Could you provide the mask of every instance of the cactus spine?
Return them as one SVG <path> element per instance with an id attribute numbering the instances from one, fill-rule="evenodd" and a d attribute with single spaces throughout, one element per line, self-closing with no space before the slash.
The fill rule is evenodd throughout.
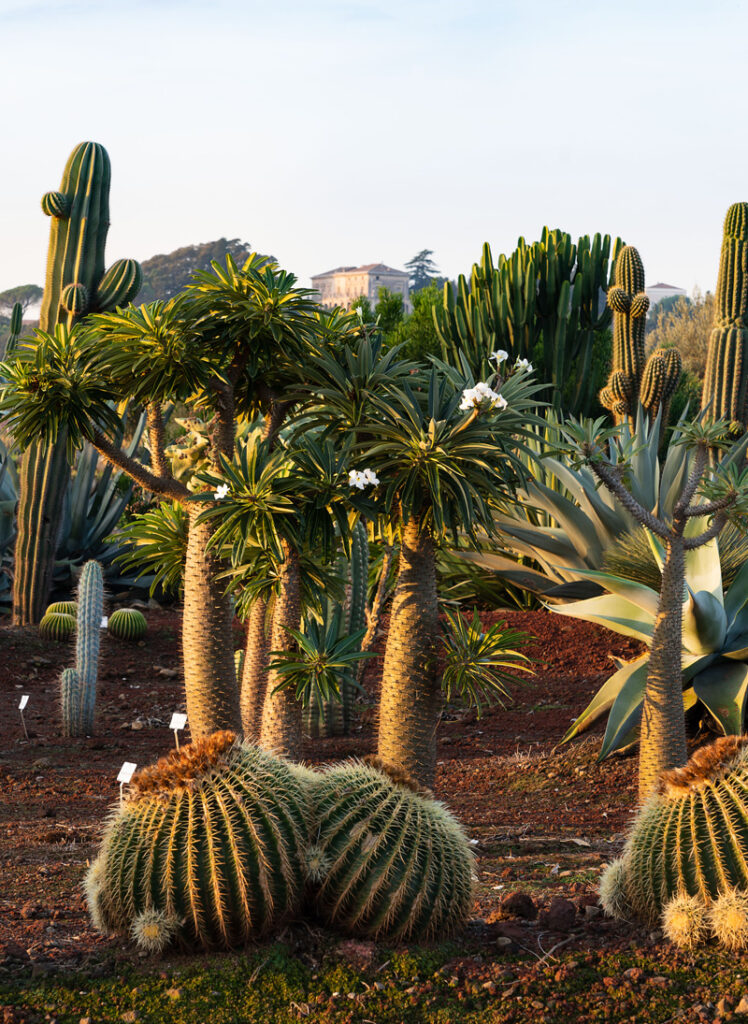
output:
<path id="1" fill-rule="evenodd" d="M 658 349 L 645 361 L 645 329 L 649 300 L 645 292 L 645 279 L 643 263 L 636 247 L 626 245 L 622 248 L 616 260 L 614 271 L 614 282 L 608 291 L 607 302 L 613 313 L 613 348 L 612 369 L 607 383 L 600 393 L 600 403 L 612 413 L 617 424 L 628 420 L 632 431 L 635 427 L 636 405 L 640 401 L 652 423 L 660 411 L 662 428 L 666 425 L 670 401 L 679 381 L 681 372 L 681 357 L 676 349 Z"/>
<path id="2" fill-rule="evenodd" d="M 90 560 L 83 567 L 78 587 L 77 614 L 76 669 L 66 669 L 61 677 L 63 732 L 66 736 L 84 736 L 93 733 L 101 624 L 103 612 L 103 575 L 100 563 Z"/>
<path id="3" fill-rule="evenodd" d="M 748 203 L 735 203 L 728 209 L 725 220 L 717 286 L 715 323 L 709 341 L 701 407 L 708 408 L 710 417 L 717 419 L 724 419 L 734 424 L 735 433 L 742 433 L 748 422 Z"/>
<path id="4" fill-rule="evenodd" d="M 264 935 L 299 909 L 304 890 L 303 864 L 309 829 L 309 808 L 306 782 L 292 767 L 254 747 L 237 745 L 233 734 L 223 732 L 183 747 L 134 777 L 125 803 L 114 815 L 105 834 L 99 856 L 90 869 L 86 883 L 89 907 L 95 926 L 106 932 L 131 933 L 144 948 L 159 950 L 173 937 L 183 948 L 229 948 Z"/>
<path id="5" fill-rule="evenodd" d="M 342 619 L 342 635 L 348 636 L 365 629 L 367 620 L 367 603 L 369 564 L 369 549 L 367 529 L 363 520 L 357 520 L 352 530 L 350 560 L 341 554 L 338 563 L 338 574 L 346 580 L 346 594 L 344 612 Z M 352 726 L 356 689 L 346 680 L 340 680 L 340 700 L 322 702 L 321 706 L 314 698 L 305 710 L 305 727 L 312 737 L 348 734 Z M 327 609 L 328 616 L 334 614 L 334 607 L 330 604 Z"/>
<path id="6" fill-rule="evenodd" d="M 447 809 L 402 774 L 390 777 L 380 768 L 357 762 L 325 771 L 312 785 L 315 822 L 315 842 L 308 853 L 308 872 L 316 890 L 317 909 L 325 922 L 353 935 L 399 941 L 447 937 L 461 928 L 467 920 L 472 902 L 473 857 L 463 831 Z"/>
<path id="7" fill-rule="evenodd" d="M 662 917 L 670 935 L 682 935 L 682 945 L 690 945 L 705 927 L 704 920 L 711 920 L 711 930 L 719 936 L 727 915 L 719 912 L 729 904 L 734 918 L 748 891 L 748 740 L 729 735 L 696 752 L 686 766 L 663 773 L 657 789 L 643 807 L 632 828 L 621 858 L 609 867 L 601 882 L 601 896 L 606 910 L 615 916 L 641 919 L 653 925 Z M 704 908 L 703 921 L 684 897 L 694 897 Z M 742 894 L 742 901 L 728 898 L 735 893 Z"/>
<path id="8" fill-rule="evenodd" d="M 77 146 L 67 161 L 59 191 L 45 194 L 41 208 L 51 219 L 51 226 L 45 285 L 40 315 L 40 330 L 52 333 L 59 322 L 70 327 L 86 313 L 111 309 L 127 303 L 139 290 L 141 278 L 140 266 L 135 260 L 119 260 L 104 272 L 104 251 L 109 222 L 110 160 L 103 146 L 88 141 Z M 33 444 L 24 452 L 20 476 L 20 497 L 17 517 L 18 533 L 16 542 L 13 605 L 13 622 L 22 625 L 39 622 L 49 593 L 62 513 L 63 502 L 69 479 L 64 436 L 46 450 L 39 444 Z"/>

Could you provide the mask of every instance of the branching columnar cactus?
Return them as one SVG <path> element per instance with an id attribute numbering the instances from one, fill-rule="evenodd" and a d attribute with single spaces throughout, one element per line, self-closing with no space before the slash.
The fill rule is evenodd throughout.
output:
<path id="1" fill-rule="evenodd" d="M 147 622 L 144 616 L 139 610 L 130 608 L 120 608 L 113 612 L 108 621 L 108 631 L 117 638 L 128 641 L 136 641 L 142 639 L 147 631 Z"/>
<path id="2" fill-rule="evenodd" d="M 316 836 L 307 857 L 308 878 L 315 890 L 317 909 L 325 922 L 343 931 L 368 938 L 401 941 L 448 937 L 465 925 L 472 904 L 473 856 L 461 827 L 446 808 L 404 774 L 385 770 L 380 762 L 373 760 L 371 765 L 356 761 L 324 772 L 312 784 Z"/>
<path id="3" fill-rule="evenodd" d="M 658 349 L 645 361 L 645 330 L 649 299 L 644 291 L 645 281 L 643 264 L 637 248 L 625 245 L 617 256 L 614 272 L 614 284 L 608 289 L 607 302 L 613 313 L 613 347 L 612 370 L 606 386 L 600 393 L 600 403 L 612 413 L 617 424 L 628 420 L 633 430 L 637 402 L 641 402 L 652 422 L 662 409 L 661 422 L 666 425 L 670 401 L 680 379 L 681 369 L 681 356 L 676 349 Z"/>
<path id="4" fill-rule="evenodd" d="M 697 751 L 686 765 L 663 773 L 657 789 L 642 808 L 634 824 L 621 858 L 609 866 L 601 881 L 601 897 L 605 908 L 614 917 L 640 919 L 652 925 L 662 920 L 667 936 L 680 945 L 693 946 L 711 931 L 728 947 L 748 942 L 748 737 L 726 736 Z"/>
<path id="5" fill-rule="evenodd" d="M 59 191 L 46 193 L 42 200 L 42 209 L 52 220 L 45 283 L 40 315 L 40 330 L 52 333 L 59 322 L 69 327 L 87 313 L 106 311 L 128 303 L 141 287 L 140 265 L 135 260 L 119 260 L 105 273 L 104 252 L 109 222 L 110 160 L 103 146 L 89 141 L 76 146 L 67 162 Z M 21 466 L 13 602 L 13 621 L 21 625 L 39 622 L 49 593 L 62 513 L 63 500 L 69 479 L 65 437 L 45 450 L 36 442 L 25 450 Z"/>
<path id="6" fill-rule="evenodd" d="M 76 668 L 65 670 L 61 679 L 63 734 L 70 737 L 90 735 L 93 731 L 96 696 L 100 634 L 103 612 L 103 575 L 101 565 L 93 560 L 83 566 L 78 588 L 77 613 Z"/>
<path id="7" fill-rule="evenodd" d="M 255 747 L 237 745 L 233 733 L 221 732 L 184 747 L 134 776 L 125 801 L 113 816 L 86 881 L 89 908 L 95 927 L 107 933 L 130 933 L 143 948 L 158 952 L 174 939 L 184 948 L 229 948 L 262 936 L 298 911 L 304 891 L 304 858 L 310 826 L 306 780 L 290 766 Z"/>
<path id="8" fill-rule="evenodd" d="M 724 419 L 734 424 L 735 433 L 741 434 L 748 424 L 748 203 L 736 203 L 729 208 L 725 220 L 717 286 L 715 323 L 709 341 L 702 399 L 702 405 L 714 419 Z"/>
<path id="9" fill-rule="evenodd" d="M 346 580 L 345 606 L 341 627 L 341 635 L 350 636 L 365 629 L 367 622 L 367 601 L 369 570 L 369 549 L 367 529 L 363 520 L 359 519 L 352 529 L 350 560 L 341 554 L 338 563 L 339 575 Z M 312 736 L 348 735 L 352 723 L 356 690 L 347 680 L 340 680 L 341 699 L 333 701 L 325 701 L 320 705 L 313 698 L 306 710 L 306 727 Z"/>

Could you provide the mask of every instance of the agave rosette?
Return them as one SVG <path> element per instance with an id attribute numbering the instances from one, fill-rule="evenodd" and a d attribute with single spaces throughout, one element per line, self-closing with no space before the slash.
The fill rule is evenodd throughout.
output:
<path id="1" fill-rule="evenodd" d="M 718 542 L 715 538 L 703 547 L 687 551 L 683 610 L 682 653 L 684 712 L 700 702 L 711 714 L 726 735 L 742 732 L 748 693 L 748 562 L 743 565 L 728 588 L 723 588 Z M 549 607 L 555 613 L 598 623 L 616 632 L 651 644 L 659 600 L 659 594 L 650 587 L 609 573 L 576 570 L 574 575 L 605 588 L 606 593 L 584 600 Z M 637 739 L 646 682 L 649 654 L 645 653 L 634 660 L 618 664 L 618 669 L 604 684 L 564 737 L 564 742 L 585 731 L 608 712 L 608 720 L 599 759 L 632 744 Z M 685 535 L 697 535 L 704 527 L 703 521 L 692 520 Z M 662 553 L 654 539 L 650 538 L 657 556 L 661 561 Z"/>

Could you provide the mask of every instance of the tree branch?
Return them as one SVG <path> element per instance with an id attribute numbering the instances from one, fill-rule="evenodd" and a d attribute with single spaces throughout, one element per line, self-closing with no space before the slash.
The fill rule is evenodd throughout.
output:
<path id="1" fill-rule="evenodd" d="M 165 433 L 161 406 L 161 402 L 152 402 L 147 405 L 147 425 L 151 456 L 152 467 L 155 475 L 162 478 L 172 478 L 170 466 L 164 452 L 165 444 Z"/>
<path id="2" fill-rule="evenodd" d="M 589 461 L 590 468 L 613 494 L 617 497 L 625 509 L 641 524 L 660 537 L 667 540 L 671 539 L 671 532 L 663 521 L 647 510 L 636 500 L 622 483 L 615 471 L 603 463 Z"/>
<path id="3" fill-rule="evenodd" d="M 691 550 L 699 547 L 706 543 L 718 535 L 727 522 L 727 517 L 723 514 L 717 514 L 709 528 L 705 531 L 696 537 L 684 538 L 683 545 L 685 550 Z"/>
<path id="4" fill-rule="evenodd" d="M 139 462 L 111 443 L 100 431 L 95 430 L 91 438 L 91 442 L 94 448 L 109 462 L 126 473 L 129 477 L 146 489 L 162 497 L 177 501 L 183 502 L 190 497 L 190 493 L 184 485 L 170 477 L 157 476 Z"/>
<path id="5" fill-rule="evenodd" d="M 696 490 L 705 470 L 708 459 L 708 453 L 706 447 L 699 445 L 696 451 L 693 468 L 689 476 L 679 499 L 674 507 L 674 514 L 681 513 L 686 516 L 686 510 L 695 494 Z"/>
<path id="6" fill-rule="evenodd" d="M 729 508 L 736 500 L 737 495 L 729 495 L 724 498 L 700 505 L 687 507 L 683 513 L 686 518 L 691 518 L 699 516 L 711 515 Z"/>

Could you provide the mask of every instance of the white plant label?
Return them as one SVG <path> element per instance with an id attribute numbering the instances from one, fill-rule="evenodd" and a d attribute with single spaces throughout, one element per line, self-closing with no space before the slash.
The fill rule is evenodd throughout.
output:
<path id="1" fill-rule="evenodd" d="M 108 618 L 107 616 L 103 616 L 101 620 L 101 628 L 105 630 L 108 626 Z"/>
<path id="2" fill-rule="evenodd" d="M 29 695 L 22 695 L 20 701 L 18 708 L 22 712 L 26 707 L 28 703 L 29 699 Z"/>
<path id="3" fill-rule="evenodd" d="M 125 784 L 130 782 L 137 766 L 136 763 L 126 762 L 123 763 L 123 764 L 117 777 L 117 781 L 122 784 Z"/>
<path id="4" fill-rule="evenodd" d="M 178 713 L 174 712 L 172 716 L 170 726 L 170 730 L 182 730 L 185 728 L 187 721 L 187 713 Z"/>

